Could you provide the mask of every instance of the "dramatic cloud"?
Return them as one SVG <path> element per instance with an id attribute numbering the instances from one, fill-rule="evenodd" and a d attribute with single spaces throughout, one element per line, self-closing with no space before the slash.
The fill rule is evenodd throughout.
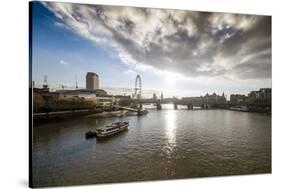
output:
<path id="1" fill-rule="evenodd" d="M 69 63 L 63 60 L 60 60 L 59 63 L 63 65 L 65 65 L 69 64 Z"/>
<path id="2" fill-rule="evenodd" d="M 115 49 L 123 63 L 133 65 L 137 68 L 153 68 L 157 70 L 175 72 L 187 77 L 210 76 L 219 76 L 228 77 L 234 79 L 271 79 L 271 17 L 267 16 L 244 15 L 223 13 L 214 13 L 172 10 L 141 8 L 109 6 L 72 4 L 68 3 L 42 3 L 57 16 L 61 21 L 60 26 L 66 26 L 85 38 L 94 42 L 109 46 Z"/>

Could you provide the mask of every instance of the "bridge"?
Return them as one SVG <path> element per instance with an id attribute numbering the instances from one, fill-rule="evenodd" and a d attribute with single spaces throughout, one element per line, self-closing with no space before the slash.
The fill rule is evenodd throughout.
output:
<path id="1" fill-rule="evenodd" d="M 111 106 L 114 108 L 126 110 L 133 112 L 136 112 L 138 116 L 139 115 L 144 115 L 148 113 L 148 111 L 146 110 L 140 109 L 142 108 L 136 109 L 124 106 L 116 105 Z"/>
<path id="2" fill-rule="evenodd" d="M 141 110 L 142 105 L 145 104 L 155 104 L 157 109 L 159 110 L 163 109 L 161 104 L 174 104 L 174 109 L 178 109 L 178 105 L 188 106 L 187 107 L 188 110 L 193 110 L 193 107 L 200 107 L 201 109 L 220 108 L 226 108 L 228 105 L 225 98 L 224 93 L 220 96 L 215 93 L 211 94 L 212 95 L 206 94 L 205 96 L 195 97 L 185 97 L 181 99 L 174 98 L 170 98 L 162 99 L 163 95 L 160 100 L 155 98 L 148 99 L 142 98 L 142 84 L 140 75 L 137 75 L 135 81 L 135 85 L 133 97 L 131 104 L 135 105 L 136 107 L 138 104 Z M 139 111 L 138 109 L 134 109 L 127 107 L 121 107 L 124 109 L 126 108 L 127 110 L 132 111 Z"/>
<path id="3" fill-rule="evenodd" d="M 162 108 L 162 104 L 172 104 L 174 105 L 174 109 L 178 109 L 178 107 L 179 105 L 184 106 L 186 106 L 188 110 L 193 110 L 194 107 L 199 107 L 202 109 L 220 108 L 224 108 L 228 106 L 229 105 L 225 102 L 227 101 L 222 99 L 217 100 L 213 100 L 207 99 L 203 97 L 195 97 L 197 98 L 196 100 L 192 99 L 182 99 L 170 98 L 159 100 L 161 99 L 142 99 L 136 100 L 135 104 L 136 103 L 143 105 L 141 104 L 155 104 L 156 108 L 159 110 L 163 109 Z"/>
<path id="4" fill-rule="evenodd" d="M 113 105 L 112 107 L 117 109 L 121 109 L 130 111 L 134 112 L 138 112 L 140 110 L 132 108 L 124 106 L 118 105 Z"/>

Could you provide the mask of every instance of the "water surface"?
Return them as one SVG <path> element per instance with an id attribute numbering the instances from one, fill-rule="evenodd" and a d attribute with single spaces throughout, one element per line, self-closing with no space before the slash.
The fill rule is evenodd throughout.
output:
<path id="1" fill-rule="evenodd" d="M 81 118 L 44 124 L 34 128 L 33 165 L 34 186 L 52 186 L 119 182 L 168 179 L 213 176 L 261 173 L 271 173 L 271 116 L 262 114 L 239 112 L 224 110 L 181 110 L 165 109 L 160 111 L 150 110 L 149 114 L 141 117 L 133 116 L 119 118 L 115 117 L 107 118 Z M 120 133 L 106 140 L 85 139 L 85 132 L 113 121 L 129 121 L 130 125 L 128 131 Z"/>

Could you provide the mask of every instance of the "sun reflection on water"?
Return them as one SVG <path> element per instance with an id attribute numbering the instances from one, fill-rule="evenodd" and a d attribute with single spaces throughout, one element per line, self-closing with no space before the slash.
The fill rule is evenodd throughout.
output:
<path id="1" fill-rule="evenodd" d="M 165 115 L 166 121 L 165 129 L 167 138 L 167 142 L 165 146 L 165 150 L 167 154 L 170 154 L 173 150 L 176 145 L 176 126 L 177 128 L 176 121 L 176 114 L 175 110 L 168 110 L 167 113 L 166 117 Z"/>

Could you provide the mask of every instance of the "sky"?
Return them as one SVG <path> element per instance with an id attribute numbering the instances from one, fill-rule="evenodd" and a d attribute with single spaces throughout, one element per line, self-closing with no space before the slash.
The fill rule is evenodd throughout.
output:
<path id="1" fill-rule="evenodd" d="M 135 79 L 138 73 L 141 77 L 143 89 L 151 96 L 154 91 L 159 95 L 162 91 L 165 97 L 199 96 L 208 93 L 247 94 L 251 91 L 271 86 L 271 16 L 266 16 L 203 12 L 179 10 L 128 7 L 78 4 L 51 2 L 33 2 L 32 29 L 32 75 L 37 87 L 41 86 L 44 80 L 44 75 L 48 76 L 48 82 L 51 88 L 57 89 L 63 84 L 70 88 L 75 86 L 75 76 L 78 81 L 79 88 L 85 88 L 85 76 L 87 72 L 95 72 L 99 75 L 100 87 L 114 93 L 130 93 L 130 89 L 134 89 Z"/>

